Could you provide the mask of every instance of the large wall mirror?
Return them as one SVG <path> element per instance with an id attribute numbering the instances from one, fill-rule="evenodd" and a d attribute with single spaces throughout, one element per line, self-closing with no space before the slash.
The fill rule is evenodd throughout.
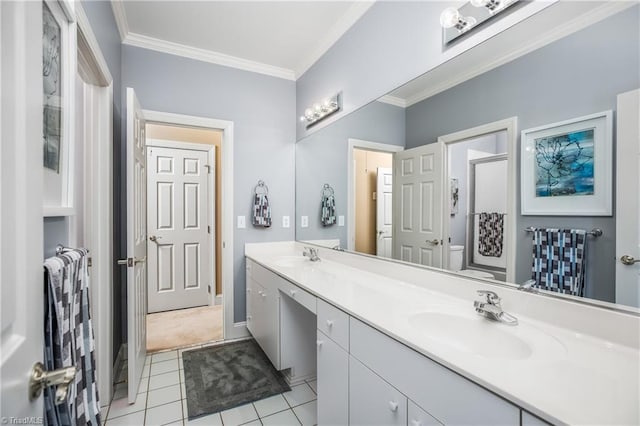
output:
<path id="1" fill-rule="evenodd" d="M 300 241 L 312 241 L 346 250 L 410 262 L 516 286 L 536 278 L 535 287 L 582 298 L 638 307 L 638 271 L 621 279 L 615 227 L 638 222 L 637 201 L 632 211 L 616 211 L 616 197 L 624 197 L 616 160 L 616 149 L 638 154 L 638 141 L 618 138 L 620 124 L 637 131 L 638 115 L 621 123 L 617 96 L 640 88 L 639 5 L 633 5 L 572 33 L 482 73 L 466 79 L 484 45 L 472 49 L 373 102 L 298 141 L 296 148 L 296 238 Z M 564 268 L 577 268 L 555 289 L 543 279 L 545 274 Z M 323 198 L 329 188 L 336 209 L 328 211 L 335 219 L 323 217 Z M 522 209 L 523 197 L 545 204 L 541 210 Z M 557 264 L 540 253 L 547 251 L 570 260 Z M 587 206 L 596 193 L 602 209 Z M 632 184 L 637 200 L 638 180 Z M 639 245 L 636 231 L 635 252 Z"/>

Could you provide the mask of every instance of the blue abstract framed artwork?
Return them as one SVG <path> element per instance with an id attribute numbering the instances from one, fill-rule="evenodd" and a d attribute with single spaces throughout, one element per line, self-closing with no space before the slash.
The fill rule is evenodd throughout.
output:
<path id="1" fill-rule="evenodd" d="M 600 113 L 534 128 L 522 131 L 521 184 L 521 206 L 523 215 L 607 216 L 612 214 L 612 117 L 611 110 Z"/>

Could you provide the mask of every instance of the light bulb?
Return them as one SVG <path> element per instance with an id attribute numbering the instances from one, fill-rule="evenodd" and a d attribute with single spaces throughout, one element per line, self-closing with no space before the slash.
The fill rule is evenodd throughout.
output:
<path id="1" fill-rule="evenodd" d="M 300 116 L 299 118 L 301 122 L 302 122 L 306 121 L 306 117 L 304 116 Z"/>
<path id="2" fill-rule="evenodd" d="M 460 18 L 460 15 L 458 10 L 452 7 L 448 7 L 442 12 L 440 16 L 440 23 L 443 28 L 451 28 L 455 26 L 458 22 Z"/>
<path id="3" fill-rule="evenodd" d="M 320 112 L 322 111 L 322 106 L 319 104 L 315 104 L 314 107 L 315 112 L 319 113 Z"/>
<path id="4" fill-rule="evenodd" d="M 485 7 L 489 2 L 489 0 L 470 0 L 470 3 L 475 7 Z"/>

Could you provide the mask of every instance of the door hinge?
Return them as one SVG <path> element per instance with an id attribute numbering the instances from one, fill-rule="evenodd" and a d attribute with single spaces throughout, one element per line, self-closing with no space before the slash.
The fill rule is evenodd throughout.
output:
<path id="1" fill-rule="evenodd" d="M 207 231 L 210 235 L 211 231 L 211 227 L 209 226 L 207 226 Z"/>
<path id="2" fill-rule="evenodd" d="M 210 174 L 211 174 L 212 170 L 212 166 L 210 165 L 205 165 L 203 166 L 207 169 L 207 173 Z"/>
<path id="3" fill-rule="evenodd" d="M 222 244 L 222 248 L 226 248 L 226 245 L 224 241 Z"/>
<path id="4" fill-rule="evenodd" d="M 92 257 L 88 257 L 87 262 L 87 267 L 92 267 Z"/>
<path id="5" fill-rule="evenodd" d="M 211 294 L 212 288 L 212 287 L 210 284 L 208 287 L 208 293 Z"/>

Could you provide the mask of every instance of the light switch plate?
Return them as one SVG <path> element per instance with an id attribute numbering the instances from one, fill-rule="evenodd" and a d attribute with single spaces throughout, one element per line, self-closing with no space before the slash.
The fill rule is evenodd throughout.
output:
<path id="1" fill-rule="evenodd" d="M 309 216 L 301 216 L 301 221 L 300 223 L 302 228 L 305 228 L 309 226 L 308 217 Z"/>
<path id="2" fill-rule="evenodd" d="M 345 219 L 343 215 L 339 215 L 341 216 L 338 216 L 338 226 L 343 227 L 345 224 Z"/>
<path id="3" fill-rule="evenodd" d="M 282 219 L 282 227 L 285 228 L 289 228 L 290 226 L 290 217 L 288 216 L 283 216 Z"/>
<path id="4" fill-rule="evenodd" d="M 240 229 L 246 228 L 246 225 L 245 216 L 238 216 L 237 219 L 237 228 Z"/>

